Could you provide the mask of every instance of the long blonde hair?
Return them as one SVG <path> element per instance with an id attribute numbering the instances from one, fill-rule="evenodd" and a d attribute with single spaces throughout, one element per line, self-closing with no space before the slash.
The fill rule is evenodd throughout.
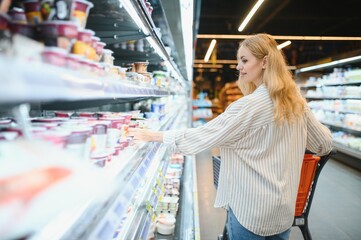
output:
<path id="1" fill-rule="evenodd" d="M 294 122 L 302 117 L 306 103 L 299 90 L 294 80 L 293 80 L 291 72 L 287 69 L 287 65 L 282 51 L 277 48 L 277 43 L 271 35 L 265 34 L 256 34 L 246 39 L 240 43 L 240 47 L 242 46 L 246 48 L 258 59 L 262 59 L 266 57 L 266 66 L 262 74 L 262 80 L 265 85 L 274 104 L 274 118 L 276 123 L 279 124 L 286 122 Z M 252 94 L 257 87 L 252 83 L 244 83 L 238 81 L 239 86 L 244 95 Z"/>

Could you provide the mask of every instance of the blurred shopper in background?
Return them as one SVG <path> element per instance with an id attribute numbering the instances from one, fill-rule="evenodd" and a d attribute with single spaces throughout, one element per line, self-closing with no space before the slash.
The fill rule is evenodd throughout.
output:
<path id="1" fill-rule="evenodd" d="M 155 141 L 167 143 L 175 150 L 185 154 L 195 154 L 207 149 L 219 147 L 222 161 L 218 185 L 215 207 L 222 207 L 228 210 L 227 223 L 228 239 L 288 239 L 293 221 L 301 167 L 306 149 L 323 156 L 332 150 L 332 137 L 330 131 L 316 120 L 302 96 L 287 67 L 282 51 L 277 49 L 277 44 L 273 37 L 267 34 L 256 34 L 241 42 L 237 53 L 239 77 L 238 84 L 244 96 L 228 106 L 225 112 L 203 126 L 181 130 L 174 130 L 162 132 L 155 132 L 143 129 L 130 129 L 129 134 L 133 137 L 135 142 L 142 141 Z"/>

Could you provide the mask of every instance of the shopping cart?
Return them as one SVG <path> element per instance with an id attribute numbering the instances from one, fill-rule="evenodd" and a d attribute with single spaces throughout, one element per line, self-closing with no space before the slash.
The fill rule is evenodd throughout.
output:
<path id="1" fill-rule="evenodd" d="M 298 192 L 295 209 L 295 215 L 294 219 L 293 226 L 299 227 L 305 240 L 312 240 L 312 238 L 308 226 L 308 217 L 316 187 L 319 175 L 320 175 L 321 171 L 331 156 L 333 156 L 336 154 L 336 150 L 332 150 L 329 154 L 320 157 L 313 155 L 313 153 L 306 151 L 302 165 L 300 182 Z M 219 156 L 212 156 L 213 166 L 213 172 L 214 184 L 217 189 L 218 183 L 219 173 L 221 164 L 221 160 Z M 227 240 L 227 230 L 224 226 L 223 234 L 218 236 L 218 240 Z"/>

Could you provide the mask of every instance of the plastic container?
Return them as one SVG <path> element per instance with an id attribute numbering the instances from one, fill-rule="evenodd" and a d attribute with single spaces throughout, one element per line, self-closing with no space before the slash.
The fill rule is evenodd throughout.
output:
<path id="1" fill-rule="evenodd" d="M 72 42 L 76 40 L 77 39 L 78 31 L 76 24 L 73 23 L 68 21 L 46 21 L 40 24 L 39 23 L 39 28 L 42 40 L 43 40 L 45 45 L 48 46 L 55 46 L 68 50 L 69 52 L 72 45 Z"/>
<path id="2" fill-rule="evenodd" d="M 34 24 L 38 24 L 42 22 L 41 7 L 41 5 L 39 1 L 37 0 L 27 0 L 23 2 L 23 4 L 25 11 L 26 18 L 28 23 Z"/>
<path id="3" fill-rule="evenodd" d="M 96 45 L 96 53 L 100 56 L 102 55 L 104 47 L 106 46 L 106 43 L 99 41 L 98 41 Z"/>
<path id="4" fill-rule="evenodd" d="M 113 52 L 112 50 L 108 49 L 103 49 L 103 51 L 102 62 L 103 62 L 111 66 L 115 65 L 114 64 L 114 57 L 112 56 Z"/>
<path id="5" fill-rule="evenodd" d="M 55 111 L 54 113 L 56 117 L 61 118 L 70 118 L 71 116 L 74 112 L 67 112 L 59 111 Z"/>
<path id="6" fill-rule="evenodd" d="M 7 29 L 10 21 L 10 18 L 5 14 L 0 13 L 0 30 L 4 30 Z"/>
<path id="7" fill-rule="evenodd" d="M 13 23 L 14 22 L 19 23 L 26 24 L 27 22 L 26 16 L 24 10 L 21 8 L 19 8 L 15 7 L 10 10 L 9 9 L 8 13 L 7 13 Z"/>
<path id="8" fill-rule="evenodd" d="M 35 29 L 33 25 L 26 24 L 17 22 L 10 22 L 8 26 L 11 32 L 14 33 L 20 34 L 33 39 L 35 38 Z"/>
<path id="9" fill-rule="evenodd" d="M 60 67 L 65 67 L 67 63 L 67 51 L 61 48 L 55 47 L 45 47 L 42 53 L 41 53 L 43 61 L 43 62 L 47 63 Z"/>
<path id="10" fill-rule="evenodd" d="M 72 21 L 76 22 L 79 27 L 84 29 L 86 25 L 90 9 L 94 6 L 91 2 L 83 0 L 74 0 L 73 5 L 73 10 L 72 15 L 71 17 Z"/>
<path id="11" fill-rule="evenodd" d="M 66 64 L 67 68 L 74 70 L 77 70 L 81 69 L 81 62 L 82 56 L 74 54 L 68 54 L 66 57 Z"/>
<path id="12" fill-rule="evenodd" d="M 96 53 L 95 49 L 92 48 L 92 37 L 94 36 L 95 32 L 89 29 L 82 29 L 78 31 L 77 41 L 75 42 L 73 46 L 72 53 L 84 56 L 89 59 L 94 59 L 95 55 L 96 57 Z"/>
<path id="13" fill-rule="evenodd" d="M 174 233 L 175 227 L 176 218 L 171 214 L 167 214 L 163 216 L 161 216 L 159 217 L 157 225 L 157 232 L 163 235 L 170 235 Z"/>
<path id="14" fill-rule="evenodd" d="M 92 40 L 92 36 L 96 35 L 95 34 L 95 32 L 89 29 L 82 29 L 78 31 L 77 40 L 90 45 Z"/>
<path id="15" fill-rule="evenodd" d="M 308 198 L 309 193 L 315 174 L 316 169 L 318 162 L 320 159 L 320 157 L 310 154 L 305 154 L 301 170 L 301 174 L 296 202 L 295 216 L 299 216 L 302 215 L 304 209 Z"/>
<path id="16" fill-rule="evenodd" d="M 101 151 L 93 152 L 91 156 L 91 162 L 100 167 L 105 167 L 106 163 L 108 160 L 109 153 L 104 149 L 103 151 Z"/>
<path id="17" fill-rule="evenodd" d="M 53 14 L 48 15 L 48 19 L 50 16 L 50 20 L 64 20 L 68 21 L 71 19 L 71 15 L 73 4 L 73 0 L 53 0 L 51 6 Z"/>
<path id="18" fill-rule="evenodd" d="M 135 62 L 134 65 L 135 67 L 135 71 L 139 73 L 147 73 L 147 69 L 149 62 Z"/>
<path id="19" fill-rule="evenodd" d="M 56 146 L 62 149 L 66 146 L 68 138 L 70 134 L 70 132 L 64 130 L 48 131 L 45 127 L 45 131 L 36 131 L 38 130 L 33 131 L 33 134 L 34 138 L 42 139 L 46 141 L 50 142 Z"/>

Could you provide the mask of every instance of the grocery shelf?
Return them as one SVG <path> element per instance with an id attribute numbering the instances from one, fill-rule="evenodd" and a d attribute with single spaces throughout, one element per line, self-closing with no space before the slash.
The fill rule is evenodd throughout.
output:
<path id="1" fill-rule="evenodd" d="M 82 208 L 68 214 L 66 219 L 57 218 L 52 221 L 40 231 L 30 237 L 30 240 L 55 239 L 106 239 L 111 238 L 121 222 L 122 218 L 127 211 L 129 206 L 134 198 L 136 191 L 153 160 L 154 156 L 165 154 L 165 149 L 160 147 L 161 143 L 148 143 L 140 145 L 138 149 L 127 147 L 128 151 L 123 156 L 122 161 L 118 161 L 113 163 L 106 169 L 108 177 L 118 186 L 109 197 L 105 197 L 104 201 L 99 201 L 91 200 Z M 175 114 L 171 117 L 165 118 L 159 128 L 164 130 L 168 129 L 173 125 L 174 121 L 178 121 L 179 115 Z"/>
<path id="2" fill-rule="evenodd" d="M 116 80 L 109 78 L 101 78 L 94 75 L 78 72 L 38 62 L 30 62 L 2 57 L 0 57 L 0 90 L 0 104 L 17 104 L 25 102 L 41 102 L 58 101 L 62 100 L 67 101 L 87 100 L 98 99 L 128 99 L 134 97 L 150 97 L 166 96 L 171 93 L 165 90 L 161 90 L 157 88 L 144 85 L 137 85 L 135 82 Z"/>
<path id="3" fill-rule="evenodd" d="M 353 149 L 340 143 L 334 141 L 334 143 L 333 144 L 337 151 L 339 151 L 351 156 L 352 156 L 356 158 L 361 159 L 361 151 L 357 151 L 356 149 Z"/>
<path id="4" fill-rule="evenodd" d="M 94 30 L 97 36 L 101 38 L 101 40 L 110 46 L 105 47 L 113 50 L 117 58 L 115 62 L 119 65 L 122 65 L 119 63 L 128 63 L 138 61 L 147 61 L 157 63 L 167 60 L 179 77 L 177 80 L 183 85 L 185 85 L 185 80 L 178 67 L 175 63 L 173 57 L 168 53 L 162 40 L 162 35 L 157 29 L 148 11 L 144 5 L 144 1 L 138 0 L 110 0 L 105 2 L 100 0 L 92 0 L 94 7 L 90 12 L 87 24 L 87 28 Z M 153 41 L 157 48 L 156 53 L 138 53 L 133 50 L 134 54 L 117 48 L 120 43 L 130 41 L 142 39 L 147 37 L 150 37 Z M 131 14 L 127 12 L 124 5 L 128 3 L 135 9 L 136 13 Z M 139 27 L 134 19 L 139 17 L 140 21 L 144 28 Z M 170 30 L 169 28 L 163 29 L 165 35 L 171 36 Z M 177 53 L 172 55 L 177 57 Z M 163 19 L 167 18 L 164 14 Z"/>
<path id="5" fill-rule="evenodd" d="M 361 111 L 357 111 L 345 110 L 340 110 L 330 109 L 319 107 L 310 107 L 311 109 L 318 110 L 326 111 L 330 112 L 334 112 L 348 114 L 361 114 Z"/>
<path id="6" fill-rule="evenodd" d="M 199 210 L 198 203 L 198 193 L 197 182 L 196 165 L 195 156 L 187 156 L 186 159 L 184 169 L 184 180 L 182 184 L 182 187 L 180 203 L 181 207 L 179 211 L 179 221 L 177 220 L 179 227 L 177 227 L 178 231 L 176 235 L 180 237 L 180 239 L 191 240 L 200 240 Z M 189 217 L 193 215 L 193 218 Z"/>
<path id="7" fill-rule="evenodd" d="M 213 119 L 213 117 L 192 117 L 192 121 L 202 120 L 207 121 L 209 121 Z"/>
<path id="8" fill-rule="evenodd" d="M 353 96 L 346 97 L 344 96 L 338 96 L 340 97 L 334 96 L 317 97 L 315 96 L 307 96 L 306 94 L 305 98 L 307 99 L 314 100 L 348 100 L 346 99 L 355 100 L 361 100 L 361 97 Z"/>
<path id="9" fill-rule="evenodd" d="M 149 231 L 150 216 L 142 201 L 150 196 L 152 183 L 147 181 L 144 187 L 144 176 L 149 174 L 151 180 L 157 174 L 154 168 L 165 168 L 166 162 L 157 162 L 167 154 L 166 148 L 159 143 L 141 144 L 138 148 L 131 146 L 121 153 L 121 160 L 108 163 L 104 169 L 112 185 L 106 195 L 90 199 L 81 208 L 65 212 L 58 208 L 59 215 L 49 220 L 46 226 L 39 231 L 31 232 L 26 238 L 30 240 L 69 239 L 91 239 L 95 240 L 112 239 L 117 231 L 127 224 L 137 229 L 135 234 L 144 238 Z M 90 108 L 111 103 L 123 103 L 169 96 L 177 93 L 147 84 L 113 77 L 105 76 L 80 70 L 76 71 L 40 62 L 41 45 L 35 55 L 36 61 L 29 61 L 17 56 L 13 58 L 0 55 L 0 111 L 26 103 L 39 107 L 40 111 L 35 114 L 43 114 L 42 110 L 60 110 Z M 166 46 L 170 46 L 174 52 L 174 45 L 166 44 L 153 20 L 144 7 L 144 1 L 138 0 L 89 0 L 94 4 L 87 21 L 86 29 L 90 29 L 107 44 L 106 48 L 112 50 L 115 58 L 114 63 L 119 66 L 129 63 L 147 61 L 152 65 L 159 65 L 162 61 L 171 72 L 170 76 L 187 88 L 189 84 L 179 72 L 183 67 L 176 66 L 180 61 L 176 52 L 171 56 Z M 167 115 L 156 130 L 164 130 L 172 128 L 185 119 L 184 114 L 189 112 L 182 106 L 176 106 L 180 108 L 173 111 L 171 116 Z M 121 49 L 121 44 L 125 42 L 143 39 L 148 40 L 153 49 L 147 48 L 150 52 L 133 51 Z M 135 9 L 146 29 L 136 24 L 132 14 L 128 13 L 124 7 L 124 2 L 129 2 Z M 133 211 L 129 219 L 124 219 L 130 205 L 134 206 Z M 145 188 L 144 195 L 139 197 L 137 190 L 141 185 Z M 168 39 L 172 34 L 168 28 L 167 32 L 162 32 L 163 37 L 168 35 Z M 181 221 L 187 221 L 190 215 L 185 215 Z M 125 235 L 133 230 L 127 229 Z M 28 49 L 33 47 L 24 44 Z M 159 200 L 152 196 L 153 201 Z M 120 234 L 118 239 L 124 239 Z M 186 93 L 181 91 L 176 94 Z"/>
<path id="10" fill-rule="evenodd" d="M 131 219 L 123 230 L 116 239 L 120 240 L 125 238 L 130 240 L 135 239 L 145 239 L 148 234 L 151 223 L 154 222 L 154 216 L 153 212 L 159 199 L 158 197 L 153 191 L 152 185 L 153 186 L 157 184 L 160 185 L 161 183 L 156 181 L 158 175 L 161 173 L 161 176 L 165 176 L 167 168 L 169 162 L 167 161 L 166 156 L 169 156 L 166 151 L 166 147 L 162 144 L 155 158 L 156 160 L 151 168 L 153 168 L 153 171 L 151 171 L 151 176 L 147 178 L 146 185 L 143 193 L 140 197 L 136 207 L 136 211 L 132 214 Z M 171 128 L 173 124 L 180 127 L 184 114 L 186 114 L 185 110 L 180 110 L 177 118 L 173 122 L 169 124 L 169 128 Z"/>
<path id="11" fill-rule="evenodd" d="M 115 58 L 120 60 L 114 60 L 115 64 L 116 64 L 120 65 L 125 63 L 142 62 L 146 61 L 151 62 L 161 62 L 162 60 L 159 55 L 155 54 L 156 53 L 140 52 L 120 49 L 119 47 L 117 48 L 111 45 L 108 49 L 112 50 L 114 53 L 113 55 Z"/>
<path id="12" fill-rule="evenodd" d="M 334 124 L 329 122 L 322 121 L 320 121 L 324 124 L 332 128 L 333 130 L 338 131 L 343 131 L 347 133 L 351 134 L 355 136 L 361 137 L 361 131 L 356 129 L 349 128 L 339 125 Z"/>
<path id="13" fill-rule="evenodd" d="M 108 44 L 112 44 L 130 40 L 136 40 L 141 39 L 147 36 L 147 35 L 143 33 L 132 19 L 128 12 L 121 5 L 121 1 L 117 0 L 102 1 L 100 0 L 92 0 L 94 6 L 91 10 L 87 22 L 87 28 L 95 31 L 96 35 L 101 38 L 102 41 Z"/>
<path id="14" fill-rule="evenodd" d="M 147 210 L 147 200 L 150 199 L 153 193 L 152 188 L 155 184 L 157 180 L 155 180 L 159 173 L 156 169 L 167 169 L 164 167 L 168 165 L 169 154 L 167 154 L 166 147 L 162 146 L 159 148 L 161 149 L 155 158 L 155 160 L 150 168 L 152 169 L 151 173 L 149 177 L 143 179 L 146 183 L 144 187 L 144 191 L 139 198 L 136 208 L 133 215 L 128 223 L 127 227 L 119 235 L 119 240 L 124 239 L 145 239 L 147 238 L 138 238 L 145 233 L 145 237 L 147 236 L 149 230 L 149 226 L 152 221 L 153 209 Z"/>
<path id="15" fill-rule="evenodd" d="M 357 81 L 353 81 L 343 82 L 325 83 L 308 84 L 303 84 L 299 86 L 302 88 L 313 88 L 327 86 L 350 86 L 355 85 L 357 86 L 361 84 L 361 80 Z"/>

